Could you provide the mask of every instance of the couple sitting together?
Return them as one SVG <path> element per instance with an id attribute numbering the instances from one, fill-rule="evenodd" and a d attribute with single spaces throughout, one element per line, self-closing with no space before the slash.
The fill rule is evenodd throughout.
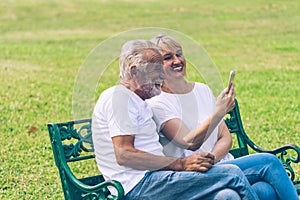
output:
<path id="1" fill-rule="evenodd" d="M 235 159 L 229 154 L 232 143 L 231 135 L 222 118 L 234 107 L 234 85 L 223 90 L 216 99 L 208 86 L 201 83 L 189 82 L 185 79 L 186 69 L 186 62 L 181 45 L 173 38 L 167 35 L 160 35 L 150 41 L 142 40 L 134 40 L 126 42 L 122 48 L 120 56 L 120 83 L 104 91 L 100 96 L 94 109 L 92 120 L 92 134 L 98 168 L 106 179 L 111 179 L 119 181 L 125 190 L 125 200 L 148 200 L 152 199 L 169 200 L 232 199 L 255 200 L 259 199 L 270 200 L 282 199 L 287 200 L 299 200 L 296 191 L 284 168 L 276 156 L 265 153 L 255 154 Z"/>

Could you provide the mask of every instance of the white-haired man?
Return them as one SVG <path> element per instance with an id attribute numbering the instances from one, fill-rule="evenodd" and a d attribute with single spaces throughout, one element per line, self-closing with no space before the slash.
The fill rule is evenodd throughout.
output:
<path id="1" fill-rule="evenodd" d="M 104 91 L 100 96 L 95 107 L 92 119 L 92 128 L 96 159 L 99 169 L 106 179 L 113 179 L 119 181 L 124 186 L 126 200 L 143 199 L 158 199 L 162 200 L 169 199 L 187 200 L 196 199 L 259 199 L 240 169 L 233 165 L 225 165 L 213 166 L 214 160 L 214 156 L 209 153 L 196 153 L 184 158 L 176 158 L 164 156 L 156 128 L 151 109 L 144 100 L 148 99 L 161 93 L 161 84 L 164 77 L 163 70 L 163 59 L 160 50 L 154 44 L 149 41 L 143 40 L 134 40 L 128 42 L 123 45 L 120 57 L 120 83 Z"/>

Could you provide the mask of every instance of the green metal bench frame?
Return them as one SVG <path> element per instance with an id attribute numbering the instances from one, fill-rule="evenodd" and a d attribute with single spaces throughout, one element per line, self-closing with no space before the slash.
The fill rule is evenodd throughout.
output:
<path id="1" fill-rule="evenodd" d="M 124 195 L 124 191 L 122 185 L 117 181 L 112 180 L 108 181 L 105 181 L 102 175 L 98 175 L 79 179 L 74 175 L 68 163 L 91 159 L 95 159 L 94 150 L 92 142 L 91 119 L 87 119 L 81 120 L 60 123 L 49 123 L 48 128 L 49 134 L 56 165 L 59 172 L 64 196 L 66 200 L 120 200 Z M 110 194 L 108 188 L 115 188 L 117 192 L 117 196 Z M 78 124 L 79 128 L 75 128 Z"/>
<path id="2" fill-rule="evenodd" d="M 108 200 L 113 200 L 122 199 L 124 195 L 124 191 L 122 185 L 116 180 L 105 181 L 102 175 L 81 178 L 77 178 L 73 173 L 68 163 L 91 159 L 95 159 L 93 144 L 92 145 L 91 119 L 85 119 L 83 120 L 79 120 L 60 123 L 48 123 L 48 129 L 51 143 L 56 165 L 59 172 L 65 199 L 68 200 L 87 199 Z M 243 127 L 237 100 L 235 100 L 235 108 L 229 112 L 225 119 L 225 121 L 233 137 L 235 136 L 239 147 L 233 147 L 230 151 L 235 158 L 247 155 L 249 155 L 249 147 L 258 153 L 263 152 L 274 154 L 279 158 L 286 170 L 290 178 L 294 184 L 298 194 L 300 194 L 300 181 L 295 179 L 295 172 L 292 167 L 291 163 L 299 163 L 300 159 L 300 149 L 297 145 L 290 144 L 271 150 L 264 149 L 256 145 L 247 135 Z M 110 187 L 114 187 L 118 194 L 115 196 L 111 194 L 108 189 Z M 291 152 L 293 156 L 289 155 Z"/>
<path id="3" fill-rule="evenodd" d="M 265 149 L 257 145 L 249 138 L 244 129 L 240 113 L 237 99 L 235 99 L 235 108 L 229 112 L 227 117 L 225 118 L 225 122 L 233 138 L 235 134 L 238 143 L 238 147 L 233 147 L 229 152 L 236 158 L 247 155 L 249 155 L 249 151 L 248 146 L 253 150 L 258 153 L 270 153 L 276 155 L 280 160 L 282 164 L 286 170 L 295 187 L 297 191 L 298 195 L 300 195 L 300 180 L 295 180 L 295 172 L 291 164 L 293 163 L 295 164 L 300 162 L 300 148 L 296 145 L 292 144 L 288 144 L 272 150 Z"/>

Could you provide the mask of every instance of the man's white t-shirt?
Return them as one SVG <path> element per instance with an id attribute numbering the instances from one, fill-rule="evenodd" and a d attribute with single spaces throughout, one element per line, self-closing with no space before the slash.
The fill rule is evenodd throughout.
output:
<path id="1" fill-rule="evenodd" d="M 126 194 L 142 179 L 147 171 L 145 170 L 136 170 L 130 167 L 122 166 L 117 163 L 112 141 L 112 137 L 124 135 L 135 135 L 134 146 L 135 148 L 153 154 L 163 156 L 161 144 L 159 142 L 159 137 L 156 131 L 156 125 L 153 119 L 153 115 L 151 109 L 145 101 L 144 101 L 134 93 L 121 85 L 117 85 L 104 91 L 100 96 L 95 107 L 92 118 L 92 134 L 97 164 L 99 169 L 106 180 L 116 180 L 120 182 L 124 188 Z"/>
<path id="2" fill-rule="evenodd" d="M 193 90 L 191 92 L 184 94 L 172 94 L 163 92 L 159 95 L 154 97 L 146 101 L 152 109 L 154 115 L 154 119 L 157 125 L 158 132 L 160 132 L 165 122 L 171 119 L 177 118 L 183 121 L 188 128 L 192 130 L 202 123 L 215 112 L 216 106 L 216 101 L 214 96 L 210 89 L 207 85 L 200 83 L 195 83 Z M 164 147 L 164 154 L 167 156 L 179 157 L 183 157 L 188 156 L 195 152 L 177 147 L 174 143 L 171 142 L 160 133 L 160 140 Z M 218 127 L 216 127 L 211 134 L 203 144 L 197 151 L 200 152 L 212 152 L 213 149 L 218 139 Z M 232 155 L 228 155 L 223 159 L 233 159 Z"/>

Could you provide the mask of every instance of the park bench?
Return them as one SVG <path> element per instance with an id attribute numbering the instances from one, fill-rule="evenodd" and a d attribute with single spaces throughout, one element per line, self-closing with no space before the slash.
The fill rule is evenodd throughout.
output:
<path id="1" fill-rule="evenodd" d="M 122 199 L 124 192 L 122 185 L 118 181 L 112 180 L 105 180 L 101 174 L 93 176 L 89 176 L 81 178 L 77 178 L 73 170 L 70 166 L 71 163 L 92 159 L 95 166 L 96 164 L 92 140 L 91 123 L 91 119 L 80 120 L 58 123 L 49 123 L 48 128 L 51 143 L 56 165 L 59 172 L 65 199 L 70 200 L 84 199 L 111 200 Z M 256 145 L 247 135 L 243 127 L 237 100 L 235 100 L 235 108 L 229 112 L 225 119 L 225 121 L 231 133 L 236 144 L 232 148 L 230 152 L 235 158 L 250 154 L 249 147 L 256 152 L 265 152 L 273 154 L 279 158 L 286 170 L 290 178 L 293 182 L 299 195 L 300 193 L 300 181 L 295 179 L 295 172 L 292 165 L 300 162 L 300 148 L 295 145 L 290 144 L 271 150 L 264 149 Z M 112 195 L 108 189 L 113 187 L 117 194 L 118 195 Z"/>

